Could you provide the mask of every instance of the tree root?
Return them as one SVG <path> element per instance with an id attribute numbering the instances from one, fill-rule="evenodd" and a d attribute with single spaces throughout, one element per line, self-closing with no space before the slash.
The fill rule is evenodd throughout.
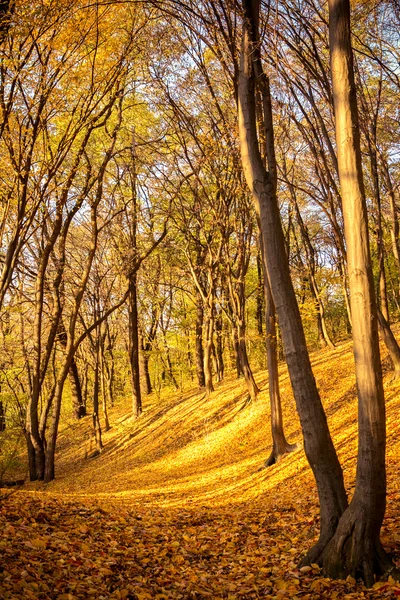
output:
<path id="1" fill-rule="evenodd" d="M 349 575 L 355 579 L 362 579 L 367 587 L 372 587 L 377 579 L 385 579 L 390 576 L 397 578 L 399 574 L 389 556 L 382 547 L 374 518 L 360 503 L 354 503 L 344 512 L 334 533 L 329 540 L 325 538 L 319 540 L 315 546 L 311 549 L 303 560 L 302 564 L 318 563 L 326 575 L 334 579 L 346 579 Z"/>
<path id="2" fill-rule="evenodd" d="M 286 443 L 284 447 L 279 449 L 273 448 L 269 457 L 264 464 L 264 468 L 271 466 L 278 462 L 283 456 L 289 453 L 296 451 L 299 447 L 297 443 L 292 444 Z"/>

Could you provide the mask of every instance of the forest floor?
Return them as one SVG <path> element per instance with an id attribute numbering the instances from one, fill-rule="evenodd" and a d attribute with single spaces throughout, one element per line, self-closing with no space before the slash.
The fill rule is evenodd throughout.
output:
<path id="1" fill-rule="evenodd" d="M 12 493 L 4 492 L 0 507 L 0 599 L 104 600 L 109 599 L 162 599 L 343 598 L 380 598 L 400 596 L 400 583 L 378 581 L 371 590 L 354 580 L 333 581 L 325 577 L 316 565 L 300 570 L 296 565 L 318 536 L 319 516 L 316 487 L 302 447 L 301 433 L 286 369 L 282 364 L 280 378 L 285 426 L 288 439 L 299 444 L 299 449 L 268 469 L 262 468 L 271 448 L 267 379 L 265 371 L 255 375 L 262 392 L 256 402 L 247 404 L 244 382 L 228 377 L 207 400 L 203 393 L 189 392 L 146 397 L 143 416 L 135 422 L 129 415 L 129 403 L 120 403 L 110 411 L 111 430 L 104 433 L 104 452 L 91 460 L 84 458 L 91 417 L 62 426 L 58 447 L 56 480 L 47 486 L 31 483 Z M 350 498 L 354 487 L 357 446 L 357 412 L 353 361 L 350 342 L 312 355 L 314 371 L 344 474 Z M 391 380 L 388 358 L 384 359 L 388 431 L 388 498 L 382 538 L 385 547 L 400 567 L 400 437 L 399 432 L 400 382 Z"/>

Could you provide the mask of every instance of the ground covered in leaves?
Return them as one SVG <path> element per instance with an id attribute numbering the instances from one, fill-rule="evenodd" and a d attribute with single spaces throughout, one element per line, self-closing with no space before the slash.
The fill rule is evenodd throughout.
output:
<path id="1" fill-rule="evenodd" d="M 298 568 L 299 559 L 317 538 L 319 517 L 315 485 L 301 446 L 301 435 L 286 370 L 282 366 L 281 383 L 287 438 L 300 444 L 299 450 L 268 469 L 261 469 L 270 449 L 268 394 L 265 372 L 256 377 L 263 391 L 255 403 L 247 404 L 244 384 L 231 379 L 220 385 L 210 399 L 194 392 L 147 398 L 144 415 L 136 422 L 131 419 L 126 403 L 111 410 L 111 430 L 104 435 L 105 448 L 101 455 L 90 460 L 84 458 L 91 417 L 77 423 L 68 421 L 61 433 L 57 461 L 57 480 L 49 485 L 28 484 L 15 493 L 4 492 L 0 504 L 0 599 L 76 600 L 87 599 L 151 599 L 322 598 L 380 598 L 400 596 L 400 585 L 394 581 L 378 582 L 369 590 L 355 580 L 333 581 L 323 576 L 317 566 Z M 313 355 L 314 370 L 351 496 L 355 473 L 357 415 L 351 346 L 346 344 L 334 350 Z M 389 370 L 385 376 L 388 423 L 388 506 L 382 534 L 382 542 L 400 567 L 399 427 L 398 423 L 400 383 L 391 380 Z"/>

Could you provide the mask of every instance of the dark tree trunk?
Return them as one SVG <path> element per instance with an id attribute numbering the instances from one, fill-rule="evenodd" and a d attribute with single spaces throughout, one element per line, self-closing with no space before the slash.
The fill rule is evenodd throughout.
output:
<path id="1" fill-rule="evenodd" d="M 143 378 L 145 385 L 145 394 L 150 395 L 153 391 L 150 375 L 149 366 L 149 357 L 147 352 L 142 343 L 142 347 L 140 355 L 140 361 Z"/>
<path id="2" fill-rule="evenodd" d="M 212 306 L 208 306 L 207 313 L 205 320 L 205 326 L 204 355 L 204 359 L 203 363 L 204 367 L 205 382 L 206 396 L 210 395 L 214 390 L 213 380 L 212 373 L 212 354 L 213 340 L 214 320 L 212 314 L 213 311 Z"/>
<path id="3" fill-rule="evenodd" d="M 86 407 L 83 401 L 81 384 L 75 357 L 73 357 L 70 368 L 68 373 L 70 384 L 73 408 L 75 418 L 79 419 L 86 416 Z M 60 319 L 58 330 L 58 338 L 65 351 L 67 344 L 67 335 L 64 324 L 62 319 Z"/>
<path id="4" fill-rule="evenodd" d="M 251 400 L 255 400 L 259 392 L 259 389 L 256 383 L 249 363 L 246 345 L 245 307 L 245 288 L 244 281 L 239 281 L 237 284 L 237 289 L 238 303 L 237 312 L 240 314 L 236 314 L 238 338 L 238 352 L 241 372 L 243 373 L 249 394 Z"/>
<path id="5" fill-rule="evenodd" d="M 137 308 L 137 275 L 135 273 L 131 275 L 129 283 L 129 296 L 128 300 L 129 316 L 129 358 L 131 375 L 132 393 L 132 412 L 134 417 L 138 418 L 142 413 L 142 404 L 140 382 L 139 357 L 138 315 Z"/>
<path id="6" fill-rule="evenodd" d="M 262 70 L 259 52 L 258 27 L 259 0 L 243 0 L 245 15 L 242 43 L 238 93 L 239 131 L 242 162 L 247 183 L 252 193 L 255 207 L 260 223 L 271 290 L 279 321 L 289 373 L 304 436 L 305 452 L 316 479 L 321 509 L 321 520 L 320 543 L 323 547 L 331 538 L 338 522 L 347 505 L 347 501 L 342 472 L 331 438 L 327 422 L 311 367 L 299 310 L 291 279 L 288 261 L 285 250 L 285 240 L 279 213 L 276 191 L 276 167 L 273 134 L 271 103 L 268 80 Z M 262 88 L 263 108 L 268 150 L 268 172 L 264 167 L 258 144 L 255 104 L 255 82 Z"/>
<path id="7" fill-rule="evenodd" d="M 4 406 L 2 401 L 0 401 L 0 432 L 4 432 L 6 429 L 6 416 Z"/>
<path id="8" fill-rule="evenodd" d="M 99 332 L 96 332 L 97 334 L 95 356 L 94 381 L 93 388 L 93 410 L 92 414 L 93 432 L 95 439 L 96 447 L 96 451 L 99 452 L 103 449 L 102 434 L 99 417 L 99 405 L 100 383 L 100 360 L 99 352 L 100 354 L 99 341 Z"/>
<path id="9" fill-rule="evenodd" d="M 217 317 L 215 321 L 216 345 L 215 345 L 217 373 L 218 381 L 222 381 L 224 376 L 224 369 L 223 346 L 223 329 L 222 314 L 220 313 Z"/>
<path id="10" fill-rule="evenodd" d="M 83 400 L 82 391 L 77 365 L 75 359 L 73 359 L 69 372 L 69 377 L 74 413 L 76 419 L 80 419 L 86 415 L 86 407 Z"/>
<path id="11" fill-rule="evenodd" d="M 290 444 L 286 439 L 283 426 L 283 420 L 279 384 L 277 344 L 275 309 L 267 274 L 268 273 L 264 273 L 264 282 L 266 330 L 267 362 L 268 372 L 269 392 L 271 415 L 271 428 L 273 447 L 270 455 L 265 464 L 266 467 L 272 466 L 284 455 L 297 449 L 297 444 Z M 259 241 L 262 249 L 262 240 Z"/>
<path id="12" fill-rule="evenodd" d="M 108 394 L 107 383 L 107 371 L 106 364 L 105 347 L 106 331 L 100 335 L 100 365 L 99 365 L 101 377 L 101 382 L 102 404 L 104 419 L 104 429 L 107 433 L 111 428 L 109 421 L 108 414 L 107 398 Z"/>
<path id="13" fill-rule="evenodd" d="M 199 388 L 204 388 L 205 386 L 204 359 L 203 344 L 203 330 L 204 312 L 203 308 L 202 299 L 200 294 L 197 290 L 196 297 L 196 314 L 195 337 L 196 370 Z"/>

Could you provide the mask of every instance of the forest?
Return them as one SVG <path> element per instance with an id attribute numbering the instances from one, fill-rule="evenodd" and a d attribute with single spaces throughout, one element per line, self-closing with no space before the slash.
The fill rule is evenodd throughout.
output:
<path id="1" fill-rule="evenodd" d="M 0 517 L 0 599 L 159 598 L 377 598 L 400 596 L 399 452 L 400 328 L 400 2 L 396 0 L 51 0 L 1 0 L 0 5 Z"/>

